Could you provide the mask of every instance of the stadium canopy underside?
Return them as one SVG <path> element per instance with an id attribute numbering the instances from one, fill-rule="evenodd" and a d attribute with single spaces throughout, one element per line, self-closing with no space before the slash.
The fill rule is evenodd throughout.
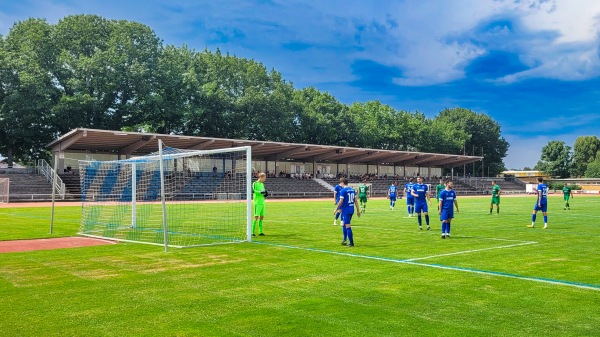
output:
<path id="1" fill-rule="evenodd" d="M 180 149 L 199 150 L 206 150 L 245 146 L 251 146 L 253 160 L 311 162 L 323 162 L 353 164 L 410 166 L 423 166 L 447 168 L 457 167 L 482 160 L 481 156 L 471 156 L 405 151 L 385 150 L 323 145 L 274 142 L 189 136 L 142 133 L 79 128 L 71 131 L 46 146 L 52 149 L 54 159 L 64 157 L 64 152 L 75 153 L 93 153 L 115 155 L 120 159 L 144 155 L 158 151 L 158 140 L 161 139 L 166 146 Z M 60 163 L 58 168 L 62 169 Z"/>

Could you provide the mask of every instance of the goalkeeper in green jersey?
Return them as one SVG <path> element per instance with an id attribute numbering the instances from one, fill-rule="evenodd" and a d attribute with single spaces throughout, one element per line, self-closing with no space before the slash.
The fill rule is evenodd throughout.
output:
<path id="1" fill-rule="evenodd" d="M 570 208 L 569 199 L 573 197 L 572 191 L 570 187 L 568 187 L 567 183 L 565 183 L 562 189 L 564 200 L 565 201 L 564 210 L 570 210 Z"/>
<path id="2" fill-rule="evenodd" d="M 440 194 L 444 189 L 445 191 L 445 187 L 443 179 L 441 179 L 440 178 L 439 183 L 436 187 L 436 198 L 438 205 L 438 212 L 439 210 L 439 198 Z"/>
<path id="3" fill-rule="evenodd" d="M 359 196 L 358 194 L 360 205 L 360 211 L 364 213 L 366 209 L 367 199 L 368 188 L 363 179 L 363 182 L 358 186 L 358 190 Z"/>
<path id="4" fill-rule="evenodd" d="M 488 214 L 489 215 L 491 215 L 493 210 L 494 203 L 497 207 L 497 215 L 499 214 L 499 210 L 500 200 L 501 189 L 499 185 L 494 181 L 492 181 L 492 197 L 490 206 L 490 210 Z"/>
<path id="5" fill-rule="evenodd" d="M 257 223 L 258 221 L 259 233 L 260 236 L 264 236 L 263 229 L 263 220 L 265 213 L 265 199 L 269 194 L 265 188 L 264 183 L 266 179 L 266 173 L 260 173 L 257 180 L 252 184 L 253 190 L 253 201 L 254 219 L 252 225 L 252 235 L 255 236 L 255 232 Z"/>

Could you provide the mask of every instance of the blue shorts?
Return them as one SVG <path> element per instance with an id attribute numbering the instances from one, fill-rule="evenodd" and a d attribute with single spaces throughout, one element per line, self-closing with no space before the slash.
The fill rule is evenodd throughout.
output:
<path id="1" fill-rule="evenodd" d="M 421 203 L 416 203 L 415 206 L 415 213 L 428 212 L 428 204 L 423 202 Z"/>
<path id="2" fill-rule="evenodd" d="M 390 195 L 389 197 L 390 201 L 396 201 L 396 195 Z"/>
<path id="3" fill-rule="evenodd" d="M 351 224 L 351 220 L 353 215 L 353 213 L 343 213 L 341 214 L 342 224 L 346 225 L 347 224 Z"/>
<path id="4" fill-rule="evenodd" d="M 440 216 L 440 221 L 450 220 L 454 218 L 454 211 L 452 210 L 442 210 Z"/>
<path id="5" fill-rule="evenodd" d="M 406 199 L 406 204 L 409 205 L 414 205 L 414 197 L 408 196 Z"/>
<path id="6" fill-rule="evenodd" d="M 541 204 L 541 206 L 536 202 L 534 206 L 534 211 L 538 211 L 547 212 L 547 203 Z"/>

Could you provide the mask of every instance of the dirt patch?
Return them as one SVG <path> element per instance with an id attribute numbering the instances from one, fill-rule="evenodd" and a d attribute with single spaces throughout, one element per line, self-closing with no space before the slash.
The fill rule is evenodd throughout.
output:
<path id="1" fill-rule="evenodd" d="M 0 253 L 33 251 L 40 250 L 49 250 L 67 248 L 72 248 L 103 245 L 112 244 L 116 244 L 116 242 L 107 240 L 81 237 L 66 237 L 62 238 L 39 239 L 27 240 L 0 241 Z"/>

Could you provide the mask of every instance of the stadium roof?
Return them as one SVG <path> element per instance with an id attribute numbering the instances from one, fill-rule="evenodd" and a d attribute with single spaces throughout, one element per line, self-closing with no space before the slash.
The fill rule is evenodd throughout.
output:
<path id="1" fill-rule="evenodd" d="M 182 149 L 207 150 L 251 145 L 253 160 L 348 163 L 357 164 L 435 167 L 456 167 L 482 160 L 482 156 L 471 156 L 405 151 L 385 150 L 309 144 L 288 143 L 189 136 L 143 133 L 79 128 L 71 131 L 47 145 L 54 153 L 75 152 L 86 152 L 121 155 L 125 157 L 144 155 L 158 151 L 158 139 L 162 140 L 165 146 Z"/>

